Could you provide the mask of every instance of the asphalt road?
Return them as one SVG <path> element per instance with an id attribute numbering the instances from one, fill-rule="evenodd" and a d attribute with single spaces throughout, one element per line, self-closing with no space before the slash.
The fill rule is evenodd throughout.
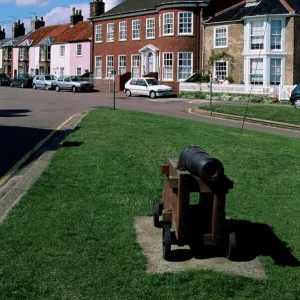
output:
<path id="1" fill-rule="evenodd" d="M 91 110 L 98 107 L 112 107 L 113 102 L 113 98 L 112 94 L 99 92 L 95 93 L 81 93 L 61 92 L 27 89 L 4 87 L 0 87 L 0 132 L 1 136 L 0 153 L 1 160 L 0 169 L 0 179 L 27 153 L 61 124 L 73 115 Z M 189 114 L 187 109 L 199 106 L 200 101 L 181 100 L 179 102 L 177 98 L 165 98 L 153 100 L 145 97 L 132 97 L 128 98 L 121 93 L 116 95 L 116 108 L 148 112 L 158 114 L 165 115 L 197 121 L 242 128 L 241 122 Z M 269 127 L 255 124 L 246 123 L 244 128 L 247 129 L 260 131 L 269 133 L 278 134 L 300 138 L 300 133 L 295 131 Z"/>

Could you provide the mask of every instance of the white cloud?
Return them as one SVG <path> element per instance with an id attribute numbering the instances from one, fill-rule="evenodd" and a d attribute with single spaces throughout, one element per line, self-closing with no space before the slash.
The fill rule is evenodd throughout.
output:
<path id="1" fill-rule="evenodd" d="M 12 1 L 13 0 L 0 0 L 0 4 L 4 3 L 8 3 Z"/>
<path id="2" fill-rule="evenodd" d="M 49 3 L 48 1 L 32 0 L 16 0 L 16 5 L 19 6 L 34 6 L 40 8 L 48 5 Z M 1 1 L 3 0 L 0 0 Z"/>
<path id="3" fill-rule="evenodd" d="M 75 4 L 71 4 L 70 7 L 56 7 L 50 10 L 44 17 L 45 25 L 48 26 L 52 25 L 70 23 L 70 17 L 73 6 L 77 10 L 82 10 L 82 14 L 85 21 L 90 15 L 90 8 L 89 3 L 77 3 Z M 124 1 L 125 0 L 112 0 L 105 4 L 105 11 L 110 10 L 110 9 Z M 31 29 L 31 19 L 20 19 L 21 23 L 24 23 L 25 29 L 25 33 L 28 33 Z M 4 25 L 6 33 L 6 37 L 11 37 L 13 23 Z M 38 2 L 38 0 L 15 0 L 24 3 L 31 3 Z M 0 0 L 0 2 L 9 0 Z M 40 16 L 37 17 L 40 19 Z M 42 2 L 44 1 L 39 1 Z M 30 4 L 25 4 L 28 5 Z"/>
<path id="4" fill-rule="evenodd" d="M 90 7 L 89 3 L 77 3 L 75 4 L 71 4 L 69 8 L 67 7 L 58 7 L 54 8 L 44 16 L 44 19 L 46 23 L 46 25 L 53 25 L 58 24 L 69 23 L 70 21 L 70 16 L 73 6 L 77 10 L 82 10 L 82 14 L 85 21 L 90 15 Z M 115 6 L 124 1 L 122 0 L 112 0 L 108 2 L 110 3 L 105 3 L 105 9 L 106 11 L 111 9 Z M 28 0 L 31 1 L 33 0 Z"/>

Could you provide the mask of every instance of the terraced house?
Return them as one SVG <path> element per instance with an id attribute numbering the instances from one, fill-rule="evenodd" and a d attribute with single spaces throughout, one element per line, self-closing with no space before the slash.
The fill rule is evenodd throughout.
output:
<path id="1" fill-rule="evenodd" d="M 0 44 L 1 54 L 0 56 L 1 60 L 1 64 L 2 72 L 6 74 L 10 77 L 13 77 L 15 73 L 13 71 L 15 68 L 13 64 L 13 47 L 21 40 L 25 37 L 26 37 L 24 23 L 21 23 L 20 20 L 18 22 L 14 22 L 12 30 L 12 37 L 10 38 L 5 39 L 5 32 L 2 29 L 1 33 L 2 32 L 1 36 L 4 37 L 4 38 L 0 40 Z"/>
<path id="2" fill-rule="evenodd" d="M 223 80 L 226 77 L 231 77 L 234 83 L 244 83 L 247 85 L 259 85 L 263 86 L 284 85 L 293 85 L 300 81 L 300 0 L 244 0 L 216 14 L 211 18 L 205 22 L 204 65 L 209 68 L 211 66 L 210 61 L 213 61 L 212 70 L 213 76 Z M 233 58 L 229 62 L 228 57 Z M 214 57 L 219 59 L 213 60 Z"/>
<path id="3" fill-rule="evenodd" d="M 104 12 L 104 2 L 100 0 L 93 0 L 90 4 L 90 14 L 93 25 L 93 35 L 94 39 L 93 46 L 93 71 L 96 77 L 95 84 L 101 87 L 112 75 L 114 69 L 117 73 L 117 90 L 122 90 L 127 79 L 131 77 L 144 76 L 153 76 L 163 81 L 176 90 L 178 86 L 178 82 L 187 78 L 195 71 L 202 68 L 202 56 L 203 36 L 202 25 L 203 9 L 209 5 L 210 0 L 187 1 L 181 0 L 151 0 L 145 1 L 127 0 L 107 12 Z"/>
<path id="4" fill-rule="evenodd" d="M 89 21 L 83 21 L 82 11 L 73 9 L 73 13 L 70 18 L 71 20 L 70 24 L 65 24 L 46 26 L 42 18 L 33 20 L 31 24 L 31 30 L 27 35 L 20 38 L 15 43 L 12 48 L 12 63 L 14 75 L 22 73 L 28 73 L 32 75 L 42 74 L 61 75 L 65 74 L 74 75 L 80 75 L 90 70 L 91 37 L 92 35 L 91 26 Z"/>

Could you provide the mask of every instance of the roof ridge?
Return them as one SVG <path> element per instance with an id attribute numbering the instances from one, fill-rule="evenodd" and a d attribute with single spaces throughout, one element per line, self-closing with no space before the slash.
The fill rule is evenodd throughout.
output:
<path id="1" fill-rule="evenodd" d="M 280 0 L 281 4 L 284 6 L 285 6 L 286 9 L 291 13 L 295 13 L 295 10 L 284 0 Z"/>
<path id="2" fill-rule="evenodd" d="M 242 1 L 225 9 L 221 11 L 216 13 L 215 16 L 218 16 L 224 13 L 237 7 L 247 2 L 245 1 L 247 0 L 242 0 Z"/>

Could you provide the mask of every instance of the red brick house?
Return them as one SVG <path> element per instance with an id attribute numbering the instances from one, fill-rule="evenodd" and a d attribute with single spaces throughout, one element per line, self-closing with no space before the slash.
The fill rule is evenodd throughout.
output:
<path id="1" fill-rule="evenodd" d="M 213 0 L 149 0 L 145 1 L 127 0 L 110 10 L 104 13 L 104 7 L 105 3 L 101 0 L 93 0 L 90 4 L 90 19 L 93 25 L 93 39 L 91 68 L 95 77 L 95 85 L 100 88 L 105 85 L 107 80 L 111 80 L 113 70 L 117 71 L 117 90 L 123 90 L 124 84 L 130 77 L 139 76 L 150 76 L 155 77 L 177 90 L 179 81 L 186 79 L 196 71 L 202 69 L 202 59 L 203 35 L 202 28 L 203 10 Z"/>

